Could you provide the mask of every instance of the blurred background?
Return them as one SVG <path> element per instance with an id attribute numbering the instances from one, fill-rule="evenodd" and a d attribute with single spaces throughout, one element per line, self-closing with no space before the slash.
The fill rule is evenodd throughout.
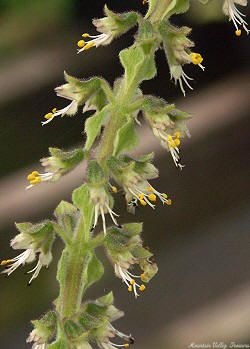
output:
<path id="1" fill-rule="evenodd" d="M 250 345 L 250 236 L 249 203 L 250 191 L 249 130 L 250 82 L 249 68 L 250 54 L 249 38 L 243 33 L 240 38 L 234 36 L 234 27 L 226 21 L 221 12 L 221 1 L 211 0 L 210 5 L 205 7 L 193 0 L 190 13 L 172 19 L 175 24 L 189 25 L 193 27 L 192 39 L 196 42 L 196 50 L 204 56 L 205 73 L 195 66 L 188 66 L 185 71 L 194 78 L 194 91 L 189 91 L 185 100 L 169 78 L 169 73 L 163 52 L 157 53 L 158 75 L 154 80 L 143 84 L 143 91 L 159 95 L 194 115 L 189 125 L 192 138 L 185 141 L 182 150 L 183 161 L 186 166 L 181 173 L 175 168 L 169 154 L 162 150 L 146 126 L 141 128 L 142 140 L 138 154 L 154 150 L 161 177 L 154 183 L 161 191 L 165 191 L 173 198 L 173 206 L 166 208 L 160 207 L 154 212 L 147 208 L 138 211 L 136 220 L 145 220 L 144 233 L 145 242 L 155 254 L 160 271 L 141 298 L 134 300 L 113 273 L 104 256 L 100 254 L 107 268 L 107 272 L 101 282 L 87 294 L 90 298 L 102 295 L 112 289 L 115 293 L 117 306 L 126 311 L 126 317 L 116 324 L 123 332 L 132 333 L 136 339 L 135 349 L 179 349 L 186 348 L 192 343 L 235 342 Z M 41 126 L 42 116 L 55 106 L 59 108 L 66 102 L 56 97 L 53 88 L 63 83 L 63 69 L 72 75 L 84 78 L 94 75 L 102 75 L 111 82 L 123 73 L 117 57 L 120 50 L 132 43 L 134 31 L 113 42 L 110 46 L 89 50 L 86 54 L 76 55 L 76 43 L 83 32 L 95 32 L 90 22 L 93 17 L 101 17 L 104 1 L 94 0 L 89 3 L 83 0 L 0 0 L 0 231 L 1 247 L 0 258 L 4 259 L 16 255 L 9 247 L 9 241 L 16 233 L 13 222 L 40 220 L 52 216 L 53 210 L 61 199 L 70 200 L 71 190 L 81 184 L 85 168 L 80 167 L 56 184 L 42 185 L 30 191 L 25 191 L 27 172 L 39 167 L 39 159 L 48 154 L 47 149 L 51 146 L 67 149 L 84 141 L 82 133 L 84 122 L 83 116 L 59 118 L 45 127 Z M 0 349 L 20 349 L 31 348 L 24 342 L 31 328 L 29 320 L 37 318 L 50 307 L 58 292 L 58 286 L 55 279 L 56 265 L 62 247 L 59 242 L 54 249 L 54 261 L 48 271 L 44 270 L 31 286 L 27 287 L 28 276 L 24 274 L 29 268 L 21 268 L 8 278 L 0 277 L 1 314 L 0 319 Z M 117 11 L 132 9 L 144 12 L 145 8 L 140 0 L 126 1 L 111 0 L 106 2 L 111 9 Z M 126 211 L 122 199 L 117 210 L 122 212 L 121 221 L 134 220 Z"/>

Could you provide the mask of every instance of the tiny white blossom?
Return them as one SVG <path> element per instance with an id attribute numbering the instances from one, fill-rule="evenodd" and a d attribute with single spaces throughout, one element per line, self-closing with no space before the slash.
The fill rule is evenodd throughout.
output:
<path id="1" fill-rule="evenodd" d="M 37 171 L 33 171 L 27 176 L 27 180 L 28 180 L 30 184 L 25 188 L 28 189 L 29 189 L 38 184 L 42 182 L 49 182 L 57 179 L 58 176 L 60 176 L 60 174 L 56 172 L 50 172 L 40 173 Z"/>
<path id="2" fill-rule="evenodd" d="M 48 267 L 48 266 L 52 260 L 52 255 L 50 251 L 44 252 L 40 246 L 37 246 L 35 242 L 30 238 L 28 234 L 22 233 L 17 235 L 14 239 L 12 239 L 10 244 L 13 249 L 24 249 L 26 250 L 13 258 L 1 261 L 0 265 L 7 268 L 1 272 L 8 275 L 8 276 L 21 266 L 32 263 L 37 259 L 37 263 L 34 268 L 33 268 L 26 273 L 32 273 L 32 276 L 29 281 L 29 285 L 38 275 L 43 266 Z M 38 254 L 38 259 L 36 258 Z"/>
<path id="3" fill-rule="evenodd" d="M 135 275 L 128 271 L 129 265 L 125 267 L 125 265 L 121 265 L 120 263 L 116 263 L 114 266 L 115 273 L 118 277 L 122 279 L 123 282 L 127 285 L 128 289 L 129 292 L 133 292 L 136 299 L 139 296 L 138 291 L 139 291 L 143 292 L 146 288 L 147 287 L 143 284 L 140 284 L 135 281 L 136 278 L 140 279 L 141 278 L 141 274 L 140 276 Z"/>
<path id="4" fill-rule="evenodd" d="M 101 46 L 107 45 L 112 41 L 113 37 L 112 33 L 108 32 L 109 33 L 103 33 L 96 35 L 90 35 L 87 33 L 82 34 L 82 37 L 90 39 L 91 40 L 86 41 L 83 39 L 79 40 L 77 44 L 77 45 L 79 48 L 77 52 L 78 54 L 89 49 L 93 47 L 97 47 L 103 45 Z"/>
<path id="5" fill-rule="evenodd" d="M 193 78 L 189 77 L 184 71 L 181 65 L 178 65 L 171 67 L 170 73 L 171 77 L 172 80 L 173 78 L 176 85 L 178 83 L 182 92 L 185 98 L 186 95 L 185 86 L 186 85 L 189 89 L 193 90 L 193 88 L 190 84 L 190 83 L 188 82 L 193 80 Z"/>
<path id="6" fill-rule="evenodd" d="M 32 348 L 33 349 L 47 349 L 47 345 L 43 340 L 38 333 L 38 332 L 35 328 L 29 335 L 27 339 L 26 338 L 26 343 L 32 343 L 33 341 Z"/>
<path id="7" fill-rule="evenodd" d="M 52 111 L 48 113 L 43 117 L 47 120 L 42 122 L 42 125 L 45 125 L 51 122 L 56 116 L 60 116 L 62 117 L 66 115 L 75 115 L 77 111 L 78 107 L 77 101 L 76 100 L 72 100 L 67 106 L 59 110 L 58 111 L 55 107 Z"/>
<path id="8" fill-rule="evenodd" d="M 110 196 L 106 191 L 105 189 L 101 187 L 102 188 L 90 188 L 90 196 L 92 201 L 94 205 L 94 222 L 92 228 L 93 231 L 97 225 L 99 216 L 101 216 L 104 234 L 106 235 L 107 228 L 106 227 L 106 221 L 105 214 L 109 214 L 110 217 L 113 223 L 117 226 L 119 226 L 118 221 L 117 223 L 116 217 L 120 216 L 114 212 L 111 208 L 111 200 Z"/>

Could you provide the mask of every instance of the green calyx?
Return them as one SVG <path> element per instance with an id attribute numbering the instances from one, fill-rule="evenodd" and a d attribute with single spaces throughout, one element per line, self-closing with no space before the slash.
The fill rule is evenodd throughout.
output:
<path id="1" fill-rule="evenodd" d="M 149 282 L 152 277 L 156 274 L 158 269 L 155 263 L 151 263 L 150 259 L 153 255 L 149 250 L 143 247 L 143 243 L 140 235 L 142 230 L 142 223 L 128 223 L 123 225 L 121 229 L 114 227 L 108 229 L 107 234 L 105 238 L 105 248 L 108 256 L 113 264 L 125 270 L 129 269 L 137 264 L 143 272 L 141 278 L 143 282 Z M 121 277 L 118 272 L 117 276 Z"/>
<path id="2" fill-rule="evenodd" d="M 132 11 L 125 13 L 119 14 L 112 11 L 105 5 L 104 10 L 105 16 L 104 18 L 96 19 L 93 20 L 93 24 L 95 25 L 97 31 L 106 34 L 110 34 L 112 38 L 112 39 L 118 37 L 123 34 L 125 33 L 137 24 L 137 20 L 139 15 L 138 13 Z"/>

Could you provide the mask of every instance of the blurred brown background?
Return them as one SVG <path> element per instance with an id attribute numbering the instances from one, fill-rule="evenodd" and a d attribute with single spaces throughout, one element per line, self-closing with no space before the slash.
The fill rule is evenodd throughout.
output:
<path id="1" fill-rule="evenodd" d="M 99 296 L 111 289 L 115 291 L 117 306 L 126 311 L 126 316 L 117 326 L 125 332 L 132 332 L 136 339 L 135 348 L 184 349 L 192 343 L 234 342 L 250 344 L 250 243 L 249 196 L 250 192 L 249 129 L 250 82 L 249 69 L 250 54 L 249 39 L 244 33 L 239 39 L 234 36 L 234 28 L 220 15 L 221 1 L 211 0 L 210 7 L 203 7 L 194 0 L 190 14 L 172 19 L 175 23 L 193 26 L 192 38 L 196 43 L 197 51 L 204 56 L 205 73 L 193 66 L 187 67 L 186 72 L 195 79 L 193 92 L 189 91 L 185 100 L 169 79 L 168 69 L 162 51 L 157 54 L 158 75 L 154 80 L 143 84 L 143 91 L 159 95 L 194 115 L 190 123 L 191 139 L 186 140 L 181 152 L 186 166 L 181 173 L 174 167 L 169 154 L 162 150 L 146 127 L 141 127 L 142 140 L 139 153 L 154 150 L 161 177 L 154 185 L 171 195 L 174 203 L 170 208 L 159 207 L 153 213 L 149 208 L 138 210 L 137 220 L 145 220 L 144 233 L 145 243 L 152 248 L 160 268 L 159 273 L 139 300 L 134 300 L 119 280 L 114 278 L 112 269 L 102 256 L 107 268 L 107 272 L 101 283 L 90 289 L 89 298 Z M 117 56 L 120 50 L 132 43 L 132 32 L 117 40 L 108 47 L 94 49 L 81 55 L 76 55 L 76 43 L 82 32 L 93 31 L 90 18 L 101 17 L 104 1 L 62 0 L 0 0 L 0 7 L 0 180 L 0 215 L 1 259 L 14 255 L 9 246 L 9 240 L 16 234 L 13 221 L 35 221 L 51 215 L 53 209 L 61 199 L 70 199 L 71 190 L 82 182 L 84 168 L 80 167 L 54 185 L 44 185 L 28 192 L 24 190 L 26 184 L 25 177 L 29 170 L 39 166 L 38 160 L 46 155 L 49 145 L 66 149 L 83 142 L 84 116 L 58 119 L 45 127 L 41 127 L 42 116 L 54 106 L 61 107 L 65 103 L 54 95 L 53 88 L 63 82 L 63 69 L 73 75 L 84 78 L 94 75 L 102 75 L 111 82 L 122 73 Z M 21 268 L 7 279 L 0 277 L 1 314 L 0 319 L 0 349 L 19 349 L 30 348 L 24 342 L 31 328 L 29 321 L 38 317 L 49 308 L 58 291 L 55 279 L 56 265 L 61 249 L 59 242 L 54 250 L 54 262 L 48 271 L 43 270 L 31 287 L 27 287 L 27 268 Z M 140 1 L 110 1 L 106 2 L 111 9 L 119 11 L 134 9 L 145 11 Z M 122 212 L 121 221 L 135 219 L 125 212 L 125 204 L 121 201 L 117 210 Z"/>

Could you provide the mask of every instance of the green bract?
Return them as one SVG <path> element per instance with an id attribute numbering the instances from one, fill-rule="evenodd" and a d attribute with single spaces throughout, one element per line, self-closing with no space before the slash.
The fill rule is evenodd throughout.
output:
<path id="1" fill-rule="evenodd" d="M 107 5 L 105 5 L 104 10 L 106 17 L 98 19 L 94 19 L 93 22 L 98 32 L 111 35 L 111 39 L 109 43 L 110 43 L 112 39 L 117 37 L 123 34 L 136 25 L 137 21 L 138 15 L 137 13 L 132 11 L 130 12 L 119 14 L 112 11 L 108 9 Z"/>

